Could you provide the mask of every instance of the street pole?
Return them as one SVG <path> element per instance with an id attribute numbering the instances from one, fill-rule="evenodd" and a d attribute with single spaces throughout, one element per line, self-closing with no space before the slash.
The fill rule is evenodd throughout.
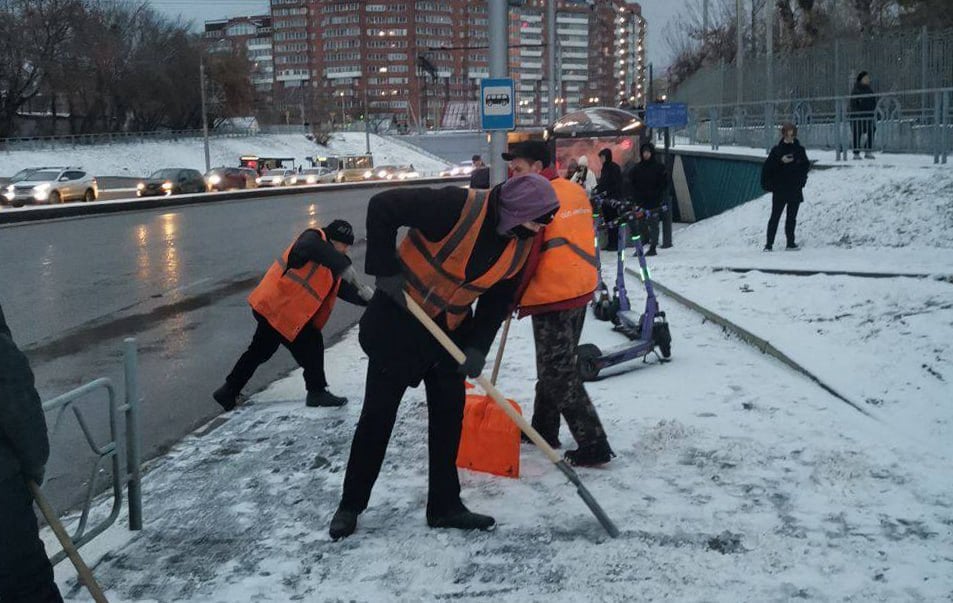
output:
<path id="1" fill-rule="evenodd" d="M 345 106 L 345 95 L 344 91 L 340 91 L 341 105 L 341 118 L 342 130 L 346 129 Z"/>
<path id="2" fill-rule="evenodd" d="M 703 5 L 703 27 L 702 32 L 703 44 L 707 41 L 707 37 L 709 26 L 709 0 L 704 0 Z"/>
<path id="3" fill-rule="evenodd" d="M 775 96 L 774 83 L 774 35 L 775 7 L 773 2 L 768 2 L 766 8 L 766 55 L 767 77 L 768 100 L 773 100 Z"/>
<path id="4" fill-rule="evenodd" d="M 506 78 L 508 74 L 507 62 L 508 58 L 507 48 L 508 28 L 508 13 L 507 0 L 488 0 L 489 59 L 489 78 Z M 507 177 L 506 165 L 501 156 L 506 151 L 507 135 L 506 131 L 493 131 L 490 136 L 491 186 L 503 182 Z"/>
<path id="5" fill-rule="evenodd" d="M 204 146 L 205 169 L 206 173 L 210 170 L 210 154 L 209 147 L 208 124 L 206 104 L 206 92 L 204 62 L 204 57 L 200 56 L 200 76 L 201 98 L 201 114 L 203 130 Z"/>
<path id="6" fill-rule="evenodd" d="M 366 154 L 371 155 L 368 108 L 367 85 L 368 80 L 362 81 L 363 97 L 364 127 L 365 131 Z"/>
<path id="7" fill-rule="evenodd" d="M 736 27 L 737 31 L 736 42 L 737 46 L 736 61 L 736 76 L 737 102 L 740 104 L 743 100 L 743 58 L 744 54 L 743 43 L 743 27 L 744 23 L 742 7 L 742 0 L 736 0 Z"/>
<path id="8" fill-rule="evenodd" d="M 548 0 L 546 7 L 546 15 L 548 35 L 547 46 L 547 59 L 549 71 L 548 76 L 548 104 L 547 114 L 549 123 L 553 123 L 556 119 L 556 98 L 555 94 L 556 82 L 556 46 L 557 42 L 556 21 L 556 6 L 557 0 Z"/>

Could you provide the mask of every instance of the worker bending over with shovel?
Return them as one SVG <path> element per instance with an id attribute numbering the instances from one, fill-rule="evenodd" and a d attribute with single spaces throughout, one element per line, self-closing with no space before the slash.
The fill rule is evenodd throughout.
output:
<path id="1" fill-rule="evenodd" d="M 308 229 L 276 260 L 248 299 L 258 325 L 250 345 L 237 362 L 223 385 L 212 394 L 214 398 L 227 412 L 235 407 L 240 393 L 258 367 L 272 357 L 280 345 L 285 345 L 302 368 L 307 392 L 306 403 L 307 407 L 333 407 L 345 405 L 348 399 L 333 394 L 329 391 L 324 368 L 324 343 L 321 331 L 329 318 L 338 297 L 356 305 L 366 306 L 373 293 L 371 288 L 359 282 L 347 253 L 354 240 L 353 227 L 345 220 L 335 220 L 322 229 Z"/>
<path id="2" fill-rule="evenodd" d="M 531 270 L 527 270 L 519 294 L 519 317 L 532 316 L 537 362 L 537 378 L 532 425 L 552 448 L 559 448 L 560 415 L 565 418 L 578 447 L 565 453 L 565 458 L 571 465 L 588 466 L 608 463 L 614 455 L 596 410 L 583 386 L 577 367 L 576 353 L 588 306 L 598 281 L 592 209 L 585 191 L 580 185 L 560 177 L 550 166 L 551 157 L 545 142 L 530 141 L 514 145 L 503 157 L 515 175 L 537 173 L 548 178 L 561 205 L 553 220 L 536 240 L 530 262 Z"/>
<path id="3" fill-rule="evenodd" d="M 515 299 L 516 289 L 535 234 L 551 219 L 559 205 L 550 182 L 536 174 L 511 179 L 487 192 L 458 188 L 389 190 L 373 196 L 368 207 L 366 273 L 376 276 L 376 292 L 360 322 L 359 341 L 368 358 L 364 404 L 352 443 L 340 504 L 330 524 L 329 535 L 336 540 L 354 533 L 358 516 L 367 506 L 373 486 L 379 474 L 404 390 L 425 382 L 428 409 L 429 484 L 426 517 L 429 527 L 488 530 L 495 525 L 494 518 L 469 511 L 460 499 L 460 486 L 455 461 L 459 445 L 465 401 L 465 376 L 477 377 L 482 371 L 486 354 Z M 466 361 L 459 366 L 406 307 L 405 292 L 465 351 Z M 397 248 L 398 228 L 406 226 L 411 229 Z"/>

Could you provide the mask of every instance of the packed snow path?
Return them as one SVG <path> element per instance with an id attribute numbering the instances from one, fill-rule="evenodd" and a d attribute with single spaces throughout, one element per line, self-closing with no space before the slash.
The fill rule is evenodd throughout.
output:
<path id="1" fill-rule="evenodd" d="M 426 416 L 422 390 L 412 390 L 405 399 L 379 482 L 354 536 L 337 543 L 328 540 L 327 525 L 337 503 L 362 389 L 365 360 L 353 334 L 327 354 L 332 387 L 353 401 L 343 409 L 305 409 L 299 373 L 276 384 L 207 435 L 189 437 L 155 465 L 145 478 L 146 530 L 132 537 L 113 529 L 115 552 L 101 559 L 94 571 L 116 601 L 366 601 L 467 600 L 528 601 L 633 600 L 778 601 L 799 598 L 818 600 L 937 600 L 953 594 L 953 494 L 946 460 L 905 446 L 888 428 L 857 413 L 804 378 L 663 298 L 674 335 L 672 363 L 636 363 L 630 371 L 587 385 L 619 456 L 603 468 L 579 470 L 582 479 L 623 532 L 619 540 L 609 540 L 569 485 L 537 449 L 524 444 L 519 481 L 463 472 L 464 499 L 472 509 L 493 514 L 500 524 L 494 533 L 463 533 L 428 529 L 423 518 L 426 492 Z M 499 385 L 530 414 L 535 372 L 531 328 L 526 320 L 514 324 Z M 583 340 L 603 345 L 621 341 L 605 324 L 589 319 Z M 85 595 L 70 579 L 66 590 L 79 600 Z M 565 426 L 561 442 L 573 445 Z"/>

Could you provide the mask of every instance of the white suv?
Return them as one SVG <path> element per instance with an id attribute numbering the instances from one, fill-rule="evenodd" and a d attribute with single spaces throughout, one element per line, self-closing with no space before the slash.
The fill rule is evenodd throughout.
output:
<path id="1" fill-rule="evenodd" d="M 96 179 L 81 168 L 71 167 L 57 167 L 53 168 L 41 168 L 26 175 L 24 179 L 13 182 L 4 188 L 2 197 L 6 203 L 17 207 L 28 204 L 56 204 L 72 200 L 95 201 L 98 197 L 98 185 Z"/>

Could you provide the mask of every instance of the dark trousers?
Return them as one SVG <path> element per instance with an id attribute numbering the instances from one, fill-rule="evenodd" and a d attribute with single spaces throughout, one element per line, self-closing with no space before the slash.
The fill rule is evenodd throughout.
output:
<path id="1" fill-rule="evenodd" d="M 649 245 L 653 250 L 657 246 L 659 241 L 660 221 L 659 210 L 655 209 L 650 216 L 639 221 L 639 232 L 642 238 L 643 245 Z"/>
<path id="2" fill-rule="evenodd" d="M 366 509 L 375 482 L 379 474 L 394 425 L 399 404 L 408 385 L 405 375 L 387 370 L 371 357 L 367 371 L 364 404 L 352 442 L 344 483 L 341 507 L 357 512 Z M 427 510 L 427 516 L 440 517 L 461 508 L 459 480 L 456 465 L 456 459 L 459 446 L 465 400 L 464 377 L 447 361 L 446 365 L 438 364 L 428 370 L 424 377 L 428 409 L 429 484 Z"/>
<path id="3" fill-rule="evenodd" d="M 855 153 L 859 153 L 862 148 L 868 152 L 873 148 L 874 126 L 874 121 L 871 119 L 854 119 L 851 121 L 852 137 L 852 148 Z M 865 134 L 867 135 L 864 141 Z"/>
<path id="4" fill-rule="evenodd" d="M 785 232 L 788 247 L 795 245 L 795 232 L 798 209 L 801 202 L 801 199 L 784 199 L 777 196 L 773 196 L 772 201 L 772 209 L 768 224 L 766 245 L 769 247 L 773 246 L 781 215 L 786 209 Z"/>
<path id="5" fill-rule="evenodd" d="M 62 603 L 62 599 L 53 578 L 53 571 L 38 533 L 38 526 L 32 503 L 32 496 L 21 476 L 17 476 L 0 481 L 0 603 Z"/>
<path id="6" fill-rule="evenodd" d="M 579 446 L 591 445 L 607 438 L 595 408 L 583 386 L 578 370 L 575 350 L 578 345 L 588 307 L 582 307 L 536 315 L 532 316 L 537 362 L 537 380 L 532 425 L 547 441 L 556 441 L 559 429 L 560 415 L 565 419 L 574 438 Z"/>
<path id="7" fill-rule="evenodd" d="M 284 345 L 303 369 L 306 388 L 308 392 L 324 390 L 327 386 L 324 368 L 324 347 L 322 333 L 310 324 L 305 327 L 294 341 L 289 342 L 268 323 L 261 315 L 254 313 L 258 325 L 249 347 L 241 356 L 226 380 L 230 389 L 237 393 L 246 385 L 258 367 L 272 357 L 280 345 Z"/>

